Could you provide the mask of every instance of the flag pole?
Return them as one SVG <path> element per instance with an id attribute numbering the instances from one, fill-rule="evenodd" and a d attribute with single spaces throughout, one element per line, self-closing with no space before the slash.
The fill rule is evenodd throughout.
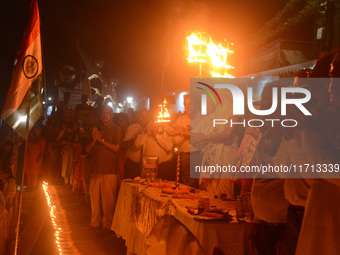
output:
<path id="1" fill-rule="evenodd" d="M 42 37 L 43 39 L 42 33 L 40 33 L 41 41 L 40 39 L 41 49 L 42 65 L 43 69 L 42 67 L 43 77 L 44 91 L 45 105 L 43 105 L 43 107 L 45 106 L 45 114 L 44 112 L 45 118 L 45 122 L 47 119 L 47 106 L 48 108 L 47 94 L 46 77 L 45 67 L 44 63 L 45 65 L 43 50 L 43 42 Z M 41 22 L 40 23 L 41 25 Z"/>
<path id="2" fill-rule="evenodd" d="M 20 193 L 19 206 L 18 213 L 16 230 L 15 247 L 14 255 L 16 255 L 18 254 L 18 250 L 19 232 L 20 220 L 21 216 L 22 202 L 23 193 L 24 183 L 25 169 L 27 153 L 28 144 L 29 130 L 29 122 L 30 112 L 31 106 L 30 108 L 31 94 L 31 89 L 30 87 L 28 92 L 29 96 L 29 102 L 27 110 L 26 129 L 27 138 L 26 139 L 24 155 L 23 166 L 22 176 L 21 183 Z"/>
<path id="3" fill-rule="evenodd" d="M 45 109 L 45 121 L 47 121 L 47 111 L 48 105 L 47 98 L 47 94 L 46 79 L 46 75 L 44 65 L 44 57 L 42 53 L 42 63 L 43 69 L 42 67 L 43 73 L 43 77 L 44 91 L 45 105 L 44 103 Z M 41 44 L 41 49 L 42 47 L 42 42 Z"/>

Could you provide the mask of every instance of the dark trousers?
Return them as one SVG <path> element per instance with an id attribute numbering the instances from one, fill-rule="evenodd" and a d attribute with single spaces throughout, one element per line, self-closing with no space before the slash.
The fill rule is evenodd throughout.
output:
<path id="1" fill-rule="evenodd" d="M 271 224 L 266 222 L 262 222 L 256 226 L 253 226 L 258 229 L 256 229 L 254 234 L 253 235 L 253 239 L 254 245 L 259 255 L 276 255 L 277 251 L 278 243 L 281 243 L 281 240 L 283 236 L 285 228 L 285 224 L 277 223 L 279 224 Z"/>
<path id="2" fill-rule="evenodd" d="M 186 185 L 196 188 L 198 188 L 198 180 L 200 179 L 194 178 L 190 178 L 190 153 L 181 153 L 181 173 L 180 171 L 181 182 Z"/>
<path id="3" fill-rule="evenodd" d="M 285 240 L 286 254 L 289 255 L 294 255 L 296 250 L 298 240 L 304 214 L 304 207 L 300 206 L 295 206 L 291 204 L 290 204 L 288 208 L 287 217 L 287 221 L 285 235 Z"/>
<path id="4" fill-rule="evenodd" d="M 176 169 L 177 165 L 176 162 L 176 158 L 174 158 L 169 161 L 165 162 L 164 162 L 158 165 L 158 170 L 157 177 L 163 179 L 163 180 L 174 181 L 176 180 Z"/>
<path id="5" fill-rule="evenodd" d="M 124 179 L 130 178 L 133 179 L 138 176 L 141 176 L 141 168 L 140 163 L 136 163 L 130 159 L 128 157 L 124 165 Z"/>

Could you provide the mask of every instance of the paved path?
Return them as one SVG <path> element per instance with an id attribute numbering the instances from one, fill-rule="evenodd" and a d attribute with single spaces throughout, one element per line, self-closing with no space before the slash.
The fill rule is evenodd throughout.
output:
<path id="1" fill-rule="evenodd" d="M 126 254 L 126 249 L 124 240 L 117 238 L 113 231 L 102 229 L 85 231 L 84 229 L 90 222 L 91 211 L 89 203 L 82 194 L 72 191 L 70 186 L 58 185 L 49 185 L 47 192 L 51 199 L 51 206 L 55 206 L 52 213 L 55 217 L 54 226 L 50 216 L 51 207 L 47 206 L 46 195 L 42 190 L 33 194 L 28 194 L 24 192 L 21 234 L 21 241 L 19 245 L 19 254 L 25 254 L 29 246 L 35 241 L 33 237 L 35 233 L 40 232 L 39 236 L 32 250 L 31 254 L 48 255 L 60 254 L 58 244 L 61 246 L 62 254 L 109 255 L 118 254 Z M 60 227 L 60 233 L 57 231 Z M 59 235 L 57 239 L 55 235 Z"/>

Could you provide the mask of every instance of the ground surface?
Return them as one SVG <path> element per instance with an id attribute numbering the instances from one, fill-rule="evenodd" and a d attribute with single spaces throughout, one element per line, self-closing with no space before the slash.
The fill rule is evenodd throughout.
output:
<path id="1" fill-rule="evenodd" d="M 51 198 L 52 204 L 56 206 L 54 214 L 57 216 L 56 222 L 58 226 L 62 228 L 64 238 L 60 237 L 59 243 L 62 247 L 62 254 L 87 254 L 91 255 L 122 254 L 126 254 L 126 248 L 124 244 L 124 240 L 117 238 L 114 232 L 106 229 L 100 229 L 84 230 L 90 223 L 91 210 L 89 202 L 85 198 L 83 194 L 72 191 L 70 186 L 60 185 L 50 185 L 48 191 Z M 47 205 L 46 198 L 42 188 L 36 192 L 23 192 L 23 202 L 18 254 L 30 254 L 49 255 L 60 254 L 57 246 L 55 233 L 50 216 L 50 209 Z"/>

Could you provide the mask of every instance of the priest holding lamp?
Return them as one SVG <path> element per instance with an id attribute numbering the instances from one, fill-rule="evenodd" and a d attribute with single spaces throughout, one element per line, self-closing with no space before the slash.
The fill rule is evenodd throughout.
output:
<path id="1" fill-rule="evenodd" d="M 190 95 L 188 94 L 184 96 L 184 102 L 185 112 L 181 116 L 177 118 L 176 122 L 173 126 L 174 130 L 168 133 L 169 135 L 173 137 L 173 141 L 174 145 L 179 147 L 181 155 L 181 172 L 182 182 L 186 185 L 198 188 L 198 179 L 191 179 L 190 176 Z"/>
<path id="2" fill-rule="evenodd" d="M 173 145 L 172 138 L 167 133 L 163 131 L 163 123 L 159 124 L 152 121 L 150 121 L 145 131 L 139 135 L 138 135 L 135 141 L 135 146 L 138 148 L 143 148 L 143 156 L 151 156 L 158 157 L 158 172 L 157 176 L 162 179 L 167 180 L 174 181 L 176 177 L 176 162 L 172 151 Z"/>

